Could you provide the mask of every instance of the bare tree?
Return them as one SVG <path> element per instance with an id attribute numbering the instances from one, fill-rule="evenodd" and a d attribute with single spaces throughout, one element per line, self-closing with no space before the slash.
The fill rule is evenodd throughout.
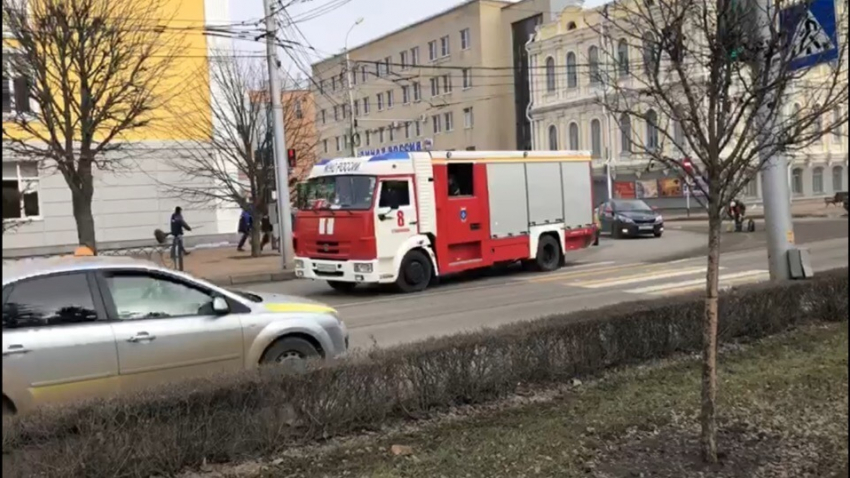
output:
<path id="1" fill-rule="evenodd" d="M 3 125 L 3 149 L 28 160 L 38 161 L 42 167 L 60 172 L 70 189 L 79 243 L 96 250 L 96 232 L 92 211 L 94 169 L 109 170 L 121 164 L 117 153 L 124 146 L 127 133 L 148 127 L 154 119 L 152 113 L 168 101 L 170 89 L 166 87 L 175 52 L 181 47 L 180 33 L 168 29 L 162 0 L 3 0 L 4 29 L 11 37 L 12 54 L 3 58 L 12 72 L 25 80 L 16 84 L 16 97 L 20 102 L 16 115 Z"/>
<path id="2" fill-rule="evenodd" d="M 276 186 L 271 125 L 272 111 L 265 87 L 266 76 L 263 64 L 228 55 L 222 52 L 209 64 L 209 82 L 195 89 L 198 93 L 193 100 L 180 107 L 178 113 L 183 120 L 178 132 L 181 137 L 189 138 L 170 162 L 172 167 L 181 173 L 185 180 L 162 185 L 172 194 L 192 203 L 208 206 L 230 205 L 254 212 L 255 226 L 259 225 L 259 219 L 268 213 L 268 205 Z M 284 92 L 282 102 L 287 148 L 295 149 L 297 164 L 290 176 L 290 187 L 299 180 L 307 166 L 315 163 L 315 141 L 314 118 L 309 115 L 309 92 L 300 90 Z M 257 256 L 260 252 L 260 227 L 254 227 L 252 231 L 252 255 Z"/>
<path id="3" fill-rule="evenodd" d="M 711 463 L 717 460 L 716 429 L 716 365 L 721 221 L 724 208 L 765 165 L 765 160 L 775 155 L 799 152 L 847 124 L 847 52 L 843 44 L 837 62 L 808 71 L 794 71 L 787 35 L 779 25 L 779 8 L 786 3 L 774 0 L 768 11 L 758 10 L 754 3 L 741 0 L 639 0 L 613 3 L 586 21 L 600 35 L 600 47 L 587 55 L 591 79 L 603 87 L 597 100 L 620 126 L 621 133 L 631 134 L 636 124 L 646 132 L 631 135 L 632 153 L 679 173 L 695 185 L 707 204 L 709 224 L 702 377 L 701 440 L 704 459 Z M 769 38 L 758 38 L 759 27 L 769 23 Z M 847 35 L 846 17 L 840 17 L 838 30 Z M 631 61 L 634 52 L 639 52 L 640 61 Z M 687 157 L 695 167 L 685 167 Z M 797 104 L 789 115 L 788 104 Z"/>

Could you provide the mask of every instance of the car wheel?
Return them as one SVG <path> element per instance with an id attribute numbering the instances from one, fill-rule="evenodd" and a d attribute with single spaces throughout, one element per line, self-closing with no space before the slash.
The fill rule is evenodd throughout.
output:
<path id="1" fill-rule="evenodd" d="M 432 280 L 433 274 L 433 268 L 430 259 L 422 251 L 416 250 L 412 250 L 406 254 L 401 264 L 398 277 L 395 284 L 397 289 L 404 293 L 418 292 L 426 289 Z"/>
<path id="2" fill-rule="evenodd" d="M 328 285 L 334 290 L 339 292 L 348 293 L 352 291 L 357 287 L 357 283 L 355 282 L 328 281 Z"/>
<path id="3" fill-rule="evenodd" d="M 537 253 L 535 259 L 535 265 L 537 270 L 543 272 L 550 272 L 558 269 L 561 264 L 561 249 L 556 239 L 548 234 L 540 237 L 538 244 Z"/>
<path id="4" fill-rule="evenodd" d="M 304 339 L 296 337 L 287 337 L 279 339 L 275 342 L 266 350 L 259 362 L 264 365 L 269 365 L 273 364 L 280 365 L 292 371 L 300 372 L 306 370 L 307 362 L 321 358 L 321 353 L 315 346 L 308 341 Z"/>
<path id="5" fill-rule="evenodd" d="M 615 222 L 616 223 L 612 223 L 611 230 L 611 237 L 615 239 L 618 239 L 622 237 L 620 230 L 617 223 Z"/>

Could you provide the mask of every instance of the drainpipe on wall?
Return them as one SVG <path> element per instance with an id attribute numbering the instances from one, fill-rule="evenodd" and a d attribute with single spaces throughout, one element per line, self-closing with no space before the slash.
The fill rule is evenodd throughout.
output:
<path id="1" fill-rule="evenodd" d="M 528 78 L 529 102 L 526 108 L 526 117 L 529 122 L 531 137 L 531 150 L 537 150 L 537 145 L 536 132 L 534 126 L 534 121 L 531 112 L 534 102 L 534 96 L 532 58 L 530 50 L 533 42 L 537 33 L 531 35 L 525 45 L 528 61 Z"/>

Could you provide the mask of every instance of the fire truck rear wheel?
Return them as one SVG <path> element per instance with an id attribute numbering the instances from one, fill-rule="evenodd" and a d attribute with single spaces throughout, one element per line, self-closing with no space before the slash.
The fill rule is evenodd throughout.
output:
<path id="1" fill-rule="evenodd" d="M 404 293 L 418 292 L 424 290 L 431 283 L 433 276 L 433 268 L 429 257 L 420 250 L 412 250 L 407 253 L 402 261 L 396 282 L 396 286 L 398 290 Z"/>
<path id="2" fill-rule="evenodd" d="M 556 270 L 560 267 L 562 260 L 561 249 L 556 239 L 552 236 L 547 234 L 540 237 L 538 244 L 538 248 L 535 260 L 536 269 L 543 272 L 548 272 Z"/>
<path id="3" fill-rule="evenodd" d="M 354 282 L 329 281 L 328 281 L 329 286 L 336 291 L 345 293 L 353 291 L 356 287 L 358 283 Z"/>

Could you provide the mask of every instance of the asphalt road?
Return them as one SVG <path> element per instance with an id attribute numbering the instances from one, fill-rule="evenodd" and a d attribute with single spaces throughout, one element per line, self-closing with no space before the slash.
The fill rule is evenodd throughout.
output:
<path id="1" fill-rule="evenodd" d="M 661 239 L 614 240 L 603 238 L 600 246 L 568 256 L 569 266 L 549 274 L 524 273 L 515 268 L 450 279 L 439 286 L 418 294 L 404 295 L 392 293 L 380 288 L 364 288 L 347 295 L 332 291 L 323 282 L 295 281 L 252 285 L 253 290 L 302 295 L 327 303 L 337 308 L 351 331 L 352 347 L 388 346 L 438 336 L 536 318 L 541 316 L 593 308 L 618 302 L 697 291 L 703 287 L 706 267 L 704 254 L 705 230 L 700 224 L 670 225 Z M 750 234 L 725 234 L 722 242 L 724 251 L 721 260 L 721 287 L 768 280 L 764 231 Z M 813 268 L 817 271 L 848 265 L 848 223 L 846 218 L 797 221 L 795 225 L 797 241 L 810 249 Z"/>

